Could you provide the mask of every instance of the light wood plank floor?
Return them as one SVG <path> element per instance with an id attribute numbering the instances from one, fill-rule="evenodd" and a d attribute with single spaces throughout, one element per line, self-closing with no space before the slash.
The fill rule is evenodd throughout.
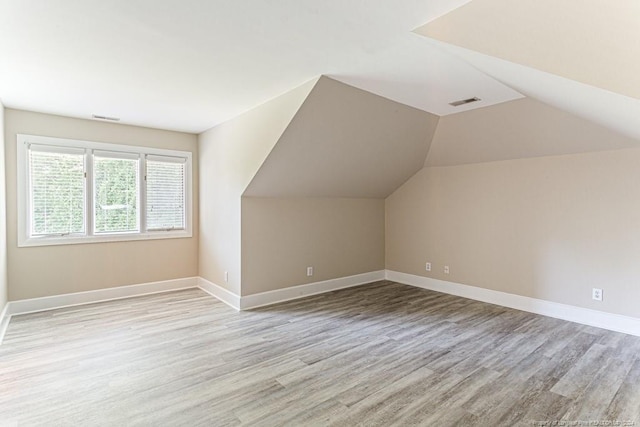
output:
<path id="1" fill-rule="evenodd" d="M 247 312 L 238 313 L 201 291 L 194 289 L 13 317 L 0 353 L 0 424 L 70 426 L 183 425 L 187 426 L 282 425 L 388 426 L 393 425 L 461 426 L 468 425 L 542 425 L 536 421 L 572 420 L 640 423 L 640 338 L 629 336 L 389 282 L 379 282 Z"/>

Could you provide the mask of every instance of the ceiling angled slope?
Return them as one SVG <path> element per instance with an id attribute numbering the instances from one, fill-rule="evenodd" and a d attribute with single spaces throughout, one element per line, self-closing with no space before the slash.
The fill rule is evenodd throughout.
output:
<path id="1" fill-rule="evenodd" d="M 433 40 L 427 39 L 431 43 L 464 59 L 482 71 L 525 95 L 539 100 L 545 103 L 601 125 L 619 133 L 623 134 L 640 141 L 640 100 L 622 95 L 528 67 L 460 47 Z"/>
<path id="2" fill-rule="evenodd" d="M 606 127 L 640 141 L 640 24 L 640 2 L 629 0 L 606 2 L 599 0 L 571 0 L 559 2 L 548 0 L 525 0 L 516 2 L 505 0 L 475 0 L 414 30 L 435 47 L 459 57 L 488 75 L 523 94 Z"/>
<path id="3" fill-rule="evenodd" d="M 201 168 L 205 176 L 210 175 L 211 171 L 216 171 L 217 175 L 227 177 L 226 181 L 215 180 L 209 185 L 215 187 L 220 185 L 224 186 L 226 192 L 233 192 L 239 197 L 251 181 L 273 148 L 287 128 L 319 80 L 315 78 L 280 96 L 256 107 L 237 117 L 212 128 L 200 135 L 199 155 L 208 159 L 205 166 Z"/>
<path id="4" fill-rule="evenodd" d="M 390 194 L 423 166 L 438 120 L 436 116 L 353 87 L 322 76 L 245 191 L 243 196 L 278 197 L 326 197 L 383 198 Z"/>
<path id="5" fill-rule="evenodd" d="M 445 166 L 547 156 L 610 150 L 639 147 L 638 141 L 594 123 L 530 98 L 526 98 L 444 117 L 439 122 L 425 166 Z"/>
<path id="6" fill-rule="evenodd" d="M 340 71 L 327 74 L 329 77 L 347 84 L 382 96 L 407 105 L 441 116 L 484 107 L 521 98 L 522 94 L 481 72 L 464 60 L 451 53 L 438 48 L 423 37 L 408 32 L 397 39 L 394 49 L 390 49 L 362 59 L 358 66 L 368 71 L 346 68 Z M 457 107 L 450 105 L 451 102 L 476 96 L 482 101 Z"/>
<path id="7" fill-rule="evenodd" d="M 640 100 L 640 2 L 633 0 L 604 1 L 600 0 L 475 0 L 419 28 L 415 32 L 431 38 L 560 76 Z"/>

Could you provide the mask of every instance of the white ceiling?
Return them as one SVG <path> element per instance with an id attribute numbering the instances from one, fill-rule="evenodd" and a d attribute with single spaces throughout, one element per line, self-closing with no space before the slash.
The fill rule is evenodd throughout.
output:
<path id="1" fill-rule="evenodd" d="M 294 0 L 255 1 L 211 0 L 92 0 L 76 1 L 0 0 L 0 99 L 8 107 L 86 118 L 93 114 L 120 117 L 122 123 L 193 132 L 201 132 L 322 74 L 422 110 L 442 115 L 520 98 L 520 94 L 486 75 L 452 54 L 440 51 L 427 40 L 411 33 L 413 29 L 467 2 L 463 0 L 398 0 L 394 1 Z M 483 102 L 453 110 L 447 102 L 474 96 L 481 97 Z"/>

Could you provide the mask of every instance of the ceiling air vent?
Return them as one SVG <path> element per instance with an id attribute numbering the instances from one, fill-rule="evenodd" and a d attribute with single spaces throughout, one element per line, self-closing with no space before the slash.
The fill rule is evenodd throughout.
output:
<path id="1" fill-rule="evenodd" d="M 475 97 L 471 98 L 470 98 L 453 102 L 452 102 L 448 104 L 455 107 L 459 106 L 474 102 L 480 101 L 482 99 Z"/>
<path id="2" fill-rule="evenodd" d="M 92 115 L 93 119 L 111 121 L 116 121 L 114 122 L 120 121 L 120 118 L 106 116 L 98 115 L 94 115 L 96 114 Z"/>

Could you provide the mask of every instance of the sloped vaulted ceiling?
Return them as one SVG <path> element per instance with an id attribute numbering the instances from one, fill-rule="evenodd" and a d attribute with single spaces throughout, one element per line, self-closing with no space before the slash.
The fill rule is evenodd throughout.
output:
<path id="1" fill-rule="evenodd" d="M 620 0 L 609 2 L 601 0 L 519 0 L 475 0 L 418 28 L 415 32 L 427 37 L 434 45 L 465 60 L 480 70 L 524 94 L 602 125 L 636 139 L 640 139 L 640 2 L 633 0 Z"/>
<path id="2" fill-rule="evenodd" d="M 640 3 L 636 0 L 617 0 L 613 1 L 593 0 L 475 0 L 421 27 L 418 32 L 429 37 L 593 86 L 627 96 L 640 99 Z"/>
<path id="3" fill-rule="evenodd" d="M 245 191 L 243 196 L 280 197 L 346 197 L 383 198 L 387 196 L 423 167 L 438 120 L 437 116 L 381 97 L 322 76 Z"/>

